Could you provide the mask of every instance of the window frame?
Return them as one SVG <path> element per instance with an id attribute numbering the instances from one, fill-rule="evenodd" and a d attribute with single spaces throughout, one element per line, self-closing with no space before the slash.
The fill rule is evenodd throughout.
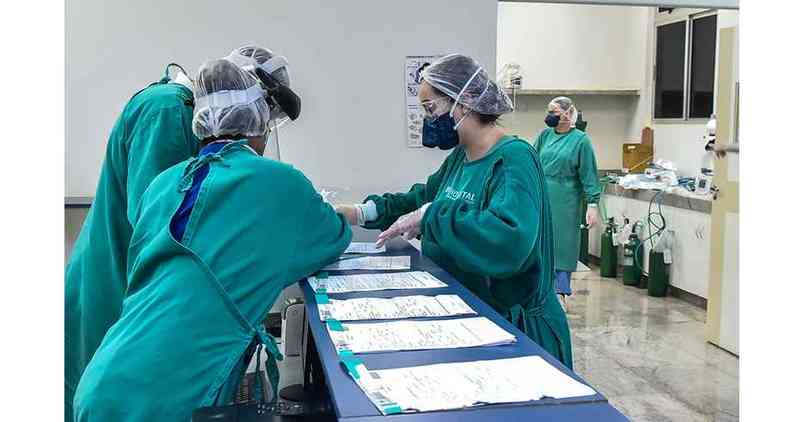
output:
<path id="1" fill-rule="evenodd" d="M 652 78 L 652 92 L 654 97 L 656 94 L 657 70 L 657 58 L 658 30 L 660 27 L 681 22 L 685 22 L 686 35 L 685 33 L 683 92 L 683 110 L 682 117 L 676 118 L 656 118 L 655 97 L 651 102 L 651 118 L 654 123 L 693 124 L 698 124 L 707 122 L 710 117 L 689 117 L 690 112 L 691 82 L 691 67 L 694 21 L 703 18 L 711 16 L 718 15 L 718 11 L 714 9 L 699 11 L 686 14 L 680 14 L 676 17 L 664 16 L 655 20 L 653 31 Z M 714 96 L 713 109 L 711 114 L 715 114 L 716 101 Z M 715 35 L 716 41 L 716 50 L 718 47 L 718 29 Z M 716 83 L 715 81 L 717 70 L 714 65 L 714 87 Z M 715 61 L 718 61 L 718 52 L 714 50 Z"/>

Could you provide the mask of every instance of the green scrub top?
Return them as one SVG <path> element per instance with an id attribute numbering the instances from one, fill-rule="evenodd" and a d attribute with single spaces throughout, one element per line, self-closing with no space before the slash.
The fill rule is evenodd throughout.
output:
<path id="1" fill-rule="evenodd" d="M 502 138 L 484 157 L 471 162 L 467 161 L 465 149 L 460 145 L 446 158 L 439 170 L 428 178 L 427 183 L 414 185 L 408 193 L 389 193 L 369 196 L 376 204 L 379 218 L 364 225 L 370 229 L 386 229 L 400 216 L 415 210 L 427 202 L 432 202 L 422 219 L 422 252 L 450 273 L 479 297 L 508 318 L 532 339 L 568 367 L 572 368 L 571 341 L 566 317 L 554 293 L 551 217 L 545 190 L 544 178 L 535 149 L 520 138 L 508 136 Z"/>
<path id="2" fill-rule="evenodd" d="M 580 223 L 583 215 L 582 202 L 589 204 L 598 204 L 601 192 L 595 155 L 590 139 L 586 133 L 574 128 L 568 132 L 560 134 L 552 128 L 547 128 L 539 134 L 535 143 L 545 175 L 551 207 L 554 234 L 555 256 L 554 270 L 571 272 L 576 271 L 580 245 Z"/>
<path id="3" fill-rule="evenodd" d="M 166 169 L 196 154 L 199 144 L 191 130 L 193 93 L 187 88 L 164 79 L 137 93 L 125 106 L 110 134 L 95 196 L 65 269 L 65 421 L 72 421 L 72 403 L 75 389 L 84 370 L 108 329 L 118 318 L 121 312 L 121 305 L 127 286 L 127 253 L 132 230 L 129 217 L 138 206 L 144 191 L 156 176 Z"/>
<path id="4" fill-rule="evenodd" d="M 282 289 L 339 258 L 351 240 L 351 230 L 344 218 L 322 199 L 302 173 L 288 165 L 259 156 L 236 142 L 215 153 L 210 153 L 172 167 L 156 178 L 144 195 L 133 222 L 134 229 L 129 252 L 129 284 L 119 321 L 110 328 L 80 381 L 74 400 L 75 417 L 78 422 L 121 421 L 128 422 L 189 421 L 194 408 L 229 404 L 246 369 L 245 352 L 259 344 L 268 352 L 267 369 L 272 384 L 277 384 L 275 358 L 281 357 L 272 338 L 263 329 L 263 320 Z M 169 225 L 191 183 L 193 174 L 202 166 L 210 166 L 198 194 L 181 242 L 174 240 Z"/>

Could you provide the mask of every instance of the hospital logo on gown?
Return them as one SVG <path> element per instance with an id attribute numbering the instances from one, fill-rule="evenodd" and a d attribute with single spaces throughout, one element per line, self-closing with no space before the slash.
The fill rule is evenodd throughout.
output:
<path id="1" fill-rule="evenodd" d="M 445 196 L 447 199 L 454 200 L 462 199 L 467 202 L 474 203 L 476 198 L 474 193 L 464 191 L 460 191 L 455 189 L 451 187 L 447 187 L 445 190 Z"/>

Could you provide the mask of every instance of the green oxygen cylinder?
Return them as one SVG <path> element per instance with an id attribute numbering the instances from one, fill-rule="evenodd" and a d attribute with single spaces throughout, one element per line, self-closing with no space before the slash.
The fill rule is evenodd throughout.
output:
<path id="1" fill-rule="evenodd" d="M 647 287 L 649 296 L 658 297 L 662 297 L 666 296 L 669 284 L 669 265 L 665 263 L 663 252 L 651 252 L 649 256 L 649 268 L 648 285 Z"/>
<path id="2" fill-rule="evenodd" d="M 638 223 L 634 223 L 633 227 L 627 243 L 624 247 L 623 276 L 623 284 L 631 286 L 640 286 L 640 282 L 642 273 L 641 268 L 643 256 L 641 241 L 637 233 Z"/>
<path id="3" fill-rule="evenodd" d="M 614 218 L 609 218 L 607 225 L 601 236 L 600 273 L 602 277 L 615 278 L 617 275 L 618 253 L 618 248 L 614 243 L 615 227 Z"/>

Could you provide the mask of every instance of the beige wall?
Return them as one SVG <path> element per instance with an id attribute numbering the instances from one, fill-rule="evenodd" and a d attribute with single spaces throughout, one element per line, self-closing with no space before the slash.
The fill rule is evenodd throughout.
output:
<path id="1" fill-rule="evenodd" d="M 583 114 L 584 119 L 589 122 L 588 133 L 593 143 L 599 168 L 606 169 L 620 169 L 622 165 L 622 144 L 626 139 L 626 132 L 628 123 L 637 99 L 629 96 L 581 95 L 571 97 Z M 502 118 L 502 123 L 514 133 L 533 142 L 537 134 L 546 127 L 544 123 L 547 103 L 553 98 L 551 96 L 519 95 L 516 101 L 517 108 L 515 112 Z"/>

